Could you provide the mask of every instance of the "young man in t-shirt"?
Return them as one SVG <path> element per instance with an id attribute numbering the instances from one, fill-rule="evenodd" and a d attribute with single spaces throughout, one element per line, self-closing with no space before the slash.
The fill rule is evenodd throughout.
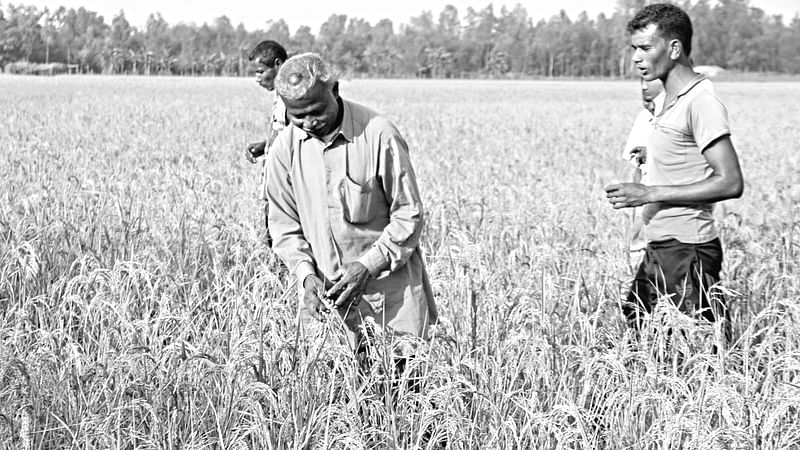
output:
<path id="1" fill-rule="evenodd" d="M 647 142 L 646 183 L 624 183 L 606 186 L 607 198 L 615 209 L 643 206 L 643 219 L 647 245 L 645 255 L 632 286 L 624 312 L 632 325 L 638 325 L 642 310 L 651 312 L 659 296 L 666 295 L 685 312 L 713 321 L 727 316 L 723 296 L 709 293 L 712 287 L 719 279 L 723 254 L 713 215 L 714 202 L 741 197 L 744 184 L 737 154 L 731 141 L 726 107 L 716 95 L 705 77 L 694 72 L 690 58 L 692 33 L 691 21 L 685 11 L 671 4 L 651 4 L 641 9 L 628 24 L 633 52 L 633 61 L 645 81 L 660 80 L 665 90 L 663 110 L 654 117 L 654 127 Z"/>

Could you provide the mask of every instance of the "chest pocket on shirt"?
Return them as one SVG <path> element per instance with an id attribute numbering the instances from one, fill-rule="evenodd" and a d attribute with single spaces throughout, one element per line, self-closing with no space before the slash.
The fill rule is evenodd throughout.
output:
<path id="1" fill-rule="evenodd" d="M 339 187 L 343 210 L 344 218 L 347 222 L 354 224 L 362 224 L 370 222 L 382 208 L 380 204 L 383 200 L 382 190 L 377 177 L 371 177 L 366 182 L 361 185 L 357 184 L 348 177 L 344 177 Z"/>
<path id="2" fill-rule="evenodd" d="M 683 132 L 672 127 L 661 124 L 656 124 L 654 130 L 661 135 L 656 138 L 667 145 L 662 146 L 663 150 L 659 151 L 648 151 L 648 158 L 652 158 L 665 166 L 671 166 L 684 164 L 687 160 L 687 156 L 689 151 L 694 145 L 692 137 Z"/>

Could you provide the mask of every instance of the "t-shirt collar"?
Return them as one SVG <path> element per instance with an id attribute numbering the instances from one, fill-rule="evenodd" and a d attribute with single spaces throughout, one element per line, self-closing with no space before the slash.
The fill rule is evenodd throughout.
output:
<path id="1" fill-rule="evenodd" d="M 684 86 L 681 90 L 676 97 L 676 100 L 681 97 L 685 95 L 692 89 L 707 78 L 704 74 L 697 74 L 686 86 Z"/>
<path id="2" fill-rule="evenodd" d="M 679 100 L 679 99 L 687 94 L 696 86 L 707 79 L 706 75 L 701 74 L 697 74 L 690 82 L 686 84 L 672 101 L 668 105 L 664 102 L 666 99 L 662 100 L 662 106 L 659 112 L 658 108 L 655 112 L 654 116 L 658 117 L 662 115 L 672 108 Z"/>

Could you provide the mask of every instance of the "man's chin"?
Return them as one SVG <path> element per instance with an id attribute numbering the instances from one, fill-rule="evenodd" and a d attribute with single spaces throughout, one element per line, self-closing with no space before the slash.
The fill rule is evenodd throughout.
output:
<path id="1" fill-rule="evenodd" d="M 325 136 L 330 133 L 320 129 L 310 130 L 304 129 L 305 132 L 310 135 L 316 138 L 321 138 Z"/>

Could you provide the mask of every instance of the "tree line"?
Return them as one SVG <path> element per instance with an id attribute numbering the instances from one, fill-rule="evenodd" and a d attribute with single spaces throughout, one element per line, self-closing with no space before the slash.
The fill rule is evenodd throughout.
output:
<path id="1" fill-rule="evenodd" d="M 629 40 L 624 25 L 647 0 L 619 0 L 612 15 L 600 14 L 593 20 L 584 12 L 571 19 L 564 11 L 546 20 L 534 21 L 523 5 L 496 10 L 492 4 L 476 9 L 469 7 L 462 11 L 450 4 L 437 14 L 426 10 L 397 27 L 389 18 L 372 24 L 363 19 L 335 13 L 313 34 L 309 26 L 300 26 L 293 34 L 283 19 L 266 21 L 264 29 L 248 31 L 242 23 L 234 26 L 226 15 L 204 24 L 168 23 L 158 12 L 150 15 L 143 28 L 132 27 L 121 10 L 108 24 L 103 16 L 84 8 L 39 9 L 33 6 L 8 4 L 4 11 L 0 3 L 0 65 L 8 72 L 21 65 L 57 63 L 73 71 L 83 73 L 189 75 L 245 75 L 248 70 L 247 52 L 259 41 L 271 38 L 285 45 L 290 54 L 313 50 L 335 64 L 338 70 L 347 76 L 394 77 L 624 77 L 631 73 Z M 692 16 L 695 32 L 692 58 L 695 63 L 746 72 L 800 73 L 800 17 L 788 18 L 768 14 L 744 0 L 686 0 L 678 3 Z"/>

